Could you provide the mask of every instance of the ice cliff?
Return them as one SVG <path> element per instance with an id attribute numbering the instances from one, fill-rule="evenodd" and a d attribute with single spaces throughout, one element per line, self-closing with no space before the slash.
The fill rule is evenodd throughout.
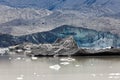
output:
<path id="1" fill-rule="evenodd" d="M 27 42 L 38 44 L 43 43 L 53 43 L 56 39 L 61 38 L 65 38 L 69 36 L 73 36 L 74 39 L 79 47 L 90 47 L 103 48 L 112 46 L 115 47 L 119 47 L 120 45 L 120 38 L 117 34 L 113 34 L 109 32 L 98 31 L 90 29 L 80 27 L 76 27 L 68 25 L 65 25 L 58 27 L 52 30 L 44 32 L 36 33 L 28 35 L 21 36 L 17 37 L 19 36 L 13 36 L 5 34 L 1 34 L 0 37 L 1 38 L 0 41 L 0 45 L 1 47 L 5 47 L 17 44 L 19 44 Z"/>

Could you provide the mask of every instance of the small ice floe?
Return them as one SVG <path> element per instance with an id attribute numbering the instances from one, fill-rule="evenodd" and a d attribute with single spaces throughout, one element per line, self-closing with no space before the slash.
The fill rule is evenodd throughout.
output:
<path id="1" fill-rule="evenodd" d="M 120 77 L 118 76 L 110 76 L 107 78 L 114 79 L 119 79 Z"/>
<path id="2" fill-rule="evenodd" d="M 15 79 L 19 80 L 23 80 L 23 77 L 18 77 Z"/>
<path id="3" fill-rule="evenodd" d="M 36 75 L 38 74 L 34 72 L 33 74 Z"/>
<path id="4" fill-rule="evenodd" d="M 111 79 L 114 77 L 112 76 L 107 77 Z"/>
<path id="5" fill-rule="evenodd" d="M 36 75 L 38 77 L 41 75 Z"/>
<path id="6" fill-rule="evenodd" d="M 35 72 L 32 74 L 37 77 L 41 76 Z"/>
<path id="7" fill-rule="evenodd" d="M 1 56 L 5 54 L 8 54 L 6 53 L 10 50 L 7 48 L 0 48 L 0 54 Z"/>
<path id="8" fill-rule="evenodd" d="M 110 49 L 114 47 L 111 46 L 107 46 L 109 47 L 106 47 L 106 49 Z"/>
<path id="9" fill-rule="evenodd" d="M 75 61 L 75 59 L 73 58 L 61 58 L 60 61 Z"/>
<path id="10" fill-rule="evenodd" d="M 22 49 L 18 49 L 17 52 L 20 53 L 24 51 Z"/>
<path id="11" fill-rule="evenodd" d="M 31 57 L 32 60 L 37 60 L 39 58 L 35 57 Z"/>
<path id="12" fill-rule="evenodd" d="M 10 60 L 13 58 L 9 57 L 9 61 Z"/>
<path id="13" fill-rule="evenodd" d="M 81 65 L 75 65 L 75 67 L 79 67 Z"/>
<path id="14" fill-rule="evenodd" d="M 93 64 L 89 64 L 92 66 L 93 66 Z"/>
<path id="15" fill-rule="evenodd" d="M 20 76 L 15 79 L 19 80 L 23 80 L 24 75 L 20 75 Z"/>
<path id="16" fill-rule="evenodd" d="M 68 62 L 62 62 L 59 64 L 66 65 L 71 64 Z"/>
<path id="17" fill-rule="evenodd" d="M 20 60 L 21 60 L 21 57 L 18 57 L 15 59 Z"/>
<path id="18" fill-rule="evenodd" d="M 115 76 L 120 76 L 120 73 L 111 73 L 108 75 Z"/>
<path id="19" fill-rule="evenodd" d="M 96 74 L 90 74 L 94 77 L 96 77 Z"/>
<path id="20" fill-rule="evenodd" d="M 29 54 L 33 51 L 30 50 L 27 50 L 26 49 L 25 54 Z"/>
<path id="21" fill-rule="evenodd" d="M 61 66 L 57 64 L 58 65 L 49 66 L 49 68 L 54 70 L 58 70 L 62 67 Z"/>

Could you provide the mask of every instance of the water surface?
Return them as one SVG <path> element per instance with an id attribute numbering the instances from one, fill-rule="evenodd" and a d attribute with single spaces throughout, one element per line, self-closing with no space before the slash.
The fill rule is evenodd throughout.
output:
<path id="1" fill-rule="evenodd" d="M 115 80 L 120 80 L 120 57 L 100 57 L 73 57 L 69 59 L 65 57 L 59 57 L 51 58 L 53 57 L 44 58 L 46 57 L 38 58 L 33 58 L 22 56 L 1 56 L 0 59 L 0 80 Z"/>

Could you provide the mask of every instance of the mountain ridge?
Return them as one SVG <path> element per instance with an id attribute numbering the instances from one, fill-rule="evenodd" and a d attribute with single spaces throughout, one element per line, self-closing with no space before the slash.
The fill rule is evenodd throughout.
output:
<path id="1" fill-rule="evenodd" d="M 102 8 L 105 7 L 110 9 L 114 11 L 118 11 L 117 9 L 119 9 L 120 9 L 119 7 L 120 5 L 120 1 L 118 0 L 48 0 L 50 1 L 46 0 L 35 0 L 37 1 L 31 0 L 0 0 L 0 4 L 1 4 L 17 8 L 29 8 L 27 7 L 32 8 L 39 8 L 39 9 L 41 8 L 50 10 L 61 9 L 73 9 L 71 10 L 75 9 L 79 9 L 83 7 L 86 7 L 91 8 L 93 6 L 101 6 Z M 114 8 L 118 8 L 116 9 Z"/>
<path id="2" fill-rule="evenodd" d="M 35 0 L 37 1 L 29 0 L 0 0 L 0 33 L 5 33 L 17 36 L 25 35 L 35 33 L 37 32 L 48 31 L 52 29 L 56 28 L 56 26 L 67 25 L 71 25 L 85 27 L 90 29 L 94 29 L 100 31 L 105 31 L 105 30 L 116 34 L 116 33 L 120 35 L 119 31 L 120 29 L 120 10 L 120 1 L 118 0 L 48 0 Z M 24 7 L 19 7 L 19 6 L 23 6 Z"/>

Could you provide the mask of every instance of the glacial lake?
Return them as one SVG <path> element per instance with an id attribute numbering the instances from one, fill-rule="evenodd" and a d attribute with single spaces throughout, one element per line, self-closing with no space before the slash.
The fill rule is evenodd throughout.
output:
<path id="1" fill-rule="evenodd" d="M 113 57 L 109 56 L 111 57 L 106 56 L 104 57 L 74 57 L 70 58 L 64 57 L 54 57 L 56 58 L 51 57 L 47 57 L 33 58 L 17 55 L 18 56 L 14 55 L 16 56 L 1 56 L 0 59 L 0 80 L 120 80 L 120 57 L 115 56 Z"/>

